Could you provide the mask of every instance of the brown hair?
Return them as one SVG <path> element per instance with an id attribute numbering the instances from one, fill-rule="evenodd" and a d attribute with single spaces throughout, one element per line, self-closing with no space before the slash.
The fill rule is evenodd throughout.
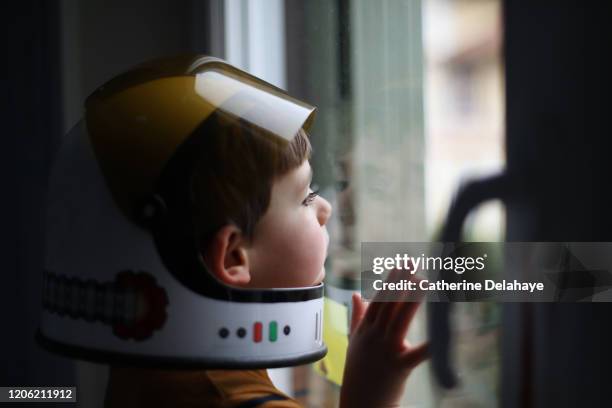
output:
<path id="1" fill-rule="evenodd" d="M 248 239 L 252 238 L 255 226 L 269 207 L 272 184 L 275 179 L 285 174 L 310 158 L 311 146 L 308 136 L 304 130 L 300 129 L 294 138 L 288 142 L 255 127 L 240 119 L 217 116 L 206 121 L 216 121 L 210 133 L 202 137 L 203 141 L 199 146 L 199 153 L 190 182 L 191 204 L 197 237 L 200 247 L 207 246 L 214 235 L 223 225 L 235 224 Z M 203 127 L 199 132 L 207 132 Z"/>

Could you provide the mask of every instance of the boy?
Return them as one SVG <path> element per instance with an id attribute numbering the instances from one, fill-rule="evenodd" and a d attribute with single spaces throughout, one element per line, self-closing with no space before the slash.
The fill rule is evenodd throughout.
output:
<path id="1" fill-rule="evenodd" d="M 306 132 L 315 109 L 288 96 L 284 92 L 215 58 L 190 56 L 152 61 L 117 77 L 93 93 L 86 102 L 86 119 L 69 134 L 52 173 L 49 191 L 55 192 L 49 205 L 43 315 L 39 339 L 60 352 L 112 362 L 105 404 L 109 407 L 165 406 L 170 407 L 297 407 L 297 403 L 276 389 L 263 369 L 218 370 L 141 368 L 166 364 L 201 367 L 247 364 L 262 367 L 310 361 L 323 354 L 319 314 L 303 308 L 319 304 L 329 237 L 326 228 L 332 206 L 311 189 L 310 144 Z M 373 303 L 368 307 L 355 295 L 348 353 L 341 395 L 341 407 L 397 407 L 408 373 L 426 357 L 426 345 L 413 348 L 403 340 L 417 303 Z M 268 342 L 262 341 L 262 321 L 270 322 Z M 284 315 L 277 305 L 295 312 L 295 316 Z M 265 302 L 264 296 L 285 300 Z M 276 319 L 284 325 L 278 334 Z"/>

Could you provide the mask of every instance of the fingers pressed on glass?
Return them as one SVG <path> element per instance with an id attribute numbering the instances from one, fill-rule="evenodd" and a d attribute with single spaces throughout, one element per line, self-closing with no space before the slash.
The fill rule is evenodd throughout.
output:
<path id="1" fill-rule="evenodd" d="M 366 310 L 368 306 L 364 302 L 359 294 L 355 293 L 352 296 L 353 307 L 351 319 L 351 324 L 349 333 L 349 337 L 354 331 L 358 326 L 360 321 L 362 320 Z"/>
<path id="2" fill-rule="evenodd" d="M 367 310 L 366 315 L 366 320 L 370 323 L 379 323 L 377 317 L 381 315 L 381 311 L 384 307 L 386 303 L 385 300 L 385 295 L 384 291 L 378 291 L 370 303 Z M 398 269 L 393 269 L 389 274 L 385 282 L 393 282 L 397 281 L 399 273 Z"/>
<path id="3" fill-rule="evenodd" d="M 399 343 L 403 342 L 407 332 L 424 296 L 423 292 L 417 289 L 415 290 L 404 290 L 396 308 L 395 308 L 391 323 L 390 323 L 386 334 Z M 418 283 L 422 279 L 412 274 L 410 281 Z"/>
<path id="4" fill-rule="evenodd" d="M 378 326 L 382 328 L 386 328 L 393 318 L 395 308 L 397 307 L 397 301 L 393 301 L 393 297 L 389 298 L 389 293 L 385 294 L 382 290 L 377 293 L 377 298 L 380 294 L 380 301 L 376 303 L 380 304 L 378 312 L 374 323 Z M 402 276 L 401 271 L 397 269 L 393 269 L 389 274 L 386 282 L 391 283 L 397 283 L 401 280 Z"/>
<path id="5" fill-rule="evenodd" d="M 404 340 L 409 328 L 420 305 L 420 302 L 401 302 L 398 307 L 388 328 L 386 334 L 393 342 L 401 344 Z"/>

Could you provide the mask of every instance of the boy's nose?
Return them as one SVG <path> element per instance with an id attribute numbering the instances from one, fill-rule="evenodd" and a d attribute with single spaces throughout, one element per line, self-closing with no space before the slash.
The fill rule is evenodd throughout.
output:
<path id="1" fill-rule="evenodd" d="M 317 217 L 319 222 L 321 226 L 324 226 L 327 222 L 331 215 L 332 211 L 332 207 L 330 203 L 325 199 L 324 198 L 319 196 L 319 200 L 317 212 Z"/>

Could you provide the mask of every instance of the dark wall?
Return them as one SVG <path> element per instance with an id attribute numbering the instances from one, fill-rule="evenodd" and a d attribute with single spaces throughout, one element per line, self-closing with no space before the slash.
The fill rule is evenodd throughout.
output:
<path id="1" fill-rule="evenodd" d="M 0 383 L 4 385 L 57 385 L 75 382 L 72 367 L 66 360 L 44 353 L 34 342 L 34 333 L 37 327 L 41 282 L 39 272 L 42 260 L 42 221 L 45 184 L 45 171 L 49 164 L 51 150 L 61 133 L 61 108 L 58 21 L 59 11 L 56 1 L 3 2 L 4 35 L 6 58 L 3 63 L 5 70 L 3 92 L 8 102 L 2 112 L 3 138 L 7 148 L 3 150 L 3 164 L 10 169 L 8 187 L 4 191 L 2 203 L 4 223 L 3 240 L 7 241 L 3 246 L 2 284 L 0 288 L 0 309 L 2 314 L 3 334 L 0 338 L 0 356 L 1 360 Z"/>

